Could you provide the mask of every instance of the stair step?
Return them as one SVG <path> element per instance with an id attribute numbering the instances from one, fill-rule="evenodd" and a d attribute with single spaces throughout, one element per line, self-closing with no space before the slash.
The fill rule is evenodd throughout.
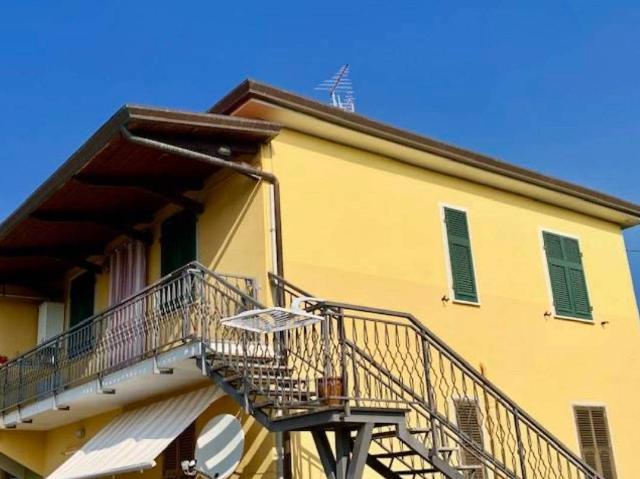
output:
<path id="1" fill-rule="evenodd" d="M 400 475 L 411 475 L 424 474 L 428 474 L 440 472 L 440 471 L 434 468 L 430 468 L 426 469 L 417 469 L 398 471 L 394 471 L 395 474 Z"/>
<path id="2" fill-rule="evenodd" d="M 397 432 L 394 430 L 390 430 L 392 431 L 384 431 L 376 432 L 372 434 L 372 439 L 377 439 L 395 437 L 397 436 Z"/>
<path id="3" fill-rule="evenodd" d="M 412 456 L 417 455 L 419 454 L 415 451 L 410 450 L 408 451 L 401 451 L 384 453 L 376 454 L 372 454 L 372 456 L 378 459 L 390 459 L 394 458 Z"/>
<path id="4" fill-rule="evenodd" d="M 270 406 L 274 405 L 274 401 L 272 400 L 266 400 L 262 401 L 254 403 L 252 407 L 255 409 L 259 409 Z"/>
<path id="5" fill-rule="evenodd" d="M 439 447 L 438 450 L 438 452 L 446 454 L 449 456 L 453 453 L 458 451 L 460 449 L 456 447 Z"/>
<path id="6" fill-rule="evenodd" d="M 224 377 L 224 381 L 228 383 L 230 383 L 234 382 L 243 378 L 243 375 L 239 374 L 235 374 L 233 375 Z"/>

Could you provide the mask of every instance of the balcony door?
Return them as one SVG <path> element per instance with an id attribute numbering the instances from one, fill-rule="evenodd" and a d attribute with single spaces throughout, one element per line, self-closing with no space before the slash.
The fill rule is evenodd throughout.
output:
<path id="1" fill-rule="evenodd" d="M 196 215 L 188 211 L 182 211 L 169 218 L 162 224 L 161 233 L 161 274 L 164 276 L 169 274 L 192 261 L 196 261 L 196 252 L 197 248 L 196 239 L 196 225 L 197 219 Z"/>
<path id="2" fill-rule="evenodd" d="M 111 254 L 109 260 L 109 302 L 113 309 L 106 327 L 106 334 L 104 340 L 108 350 L 107 363 L 109 367 L 121 366 L 136 360 L 144 354 L 148 331 L 150 327 L 144 295 L 137 294 L 145 288 L 147 280 L 147 253 L 145 245 L 139 241 L 128 241 L 117 247 Z"/>
<path id="3" fill-rule="evenodd" d="M 70 282 L 69 295 L 69 329 L 73 328 L 94 314 L 95 282 L 95 275 L 90 272 L 85 272 L 76 277 Z M 91 350 L 94 338 L 93 328 L 89 325 L 74 330 L 69 338 L 69 357 L 76 357 Z"/>
<path id="4" fill-rule="evenodd" d="M 157 305 L 162 313 L 162 319 L 158 329 L 158 347 L 164 343 L 187 339 L 193 332 L 193 326 L 190 321 L 190 315 L 185 313 L 191 299 L 193 292 L 189 283 L 184 277 L 176 277 L 164 282 L 163 286 L 157 293 Z M 197 259 L 196 228 L 197 216 L 189 211 L 183 211 L 168 218 L 161 226 L 161 273 L 163 277 L 170 274 L 191 262 Z"/>

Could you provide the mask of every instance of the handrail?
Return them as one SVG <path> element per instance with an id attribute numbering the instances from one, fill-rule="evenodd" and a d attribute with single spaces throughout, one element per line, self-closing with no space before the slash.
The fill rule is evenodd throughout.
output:
<path id="1" fill-rule="evenodd" d="M 375 321 L 379 324 L 393 324 L 377 316 L 406 319 L 406 327 L 409 327 L 431 347 L 435 347 L 437 352 L 445 357 L 449 363 L 458 367 L 462 376 L 463 387 L 467 387 L 465 378 L 468 378 L 473 386 L 500 403 L 503 410 L 511 415 L 515 429 L 512 439 L 515 443 L 520 470 L 512 472 L 525 479 L 527 470 L 542 467 L 557 467 L 561 477 L 565 477 L 562 468 L 570 465 L 576 469 L 576 474 L 580 473 L 589 478 L 598 478 L 602 477 L 540 423 L 527 413 L 498 387 L 485 377 L 414 316 L 409 313 L 380 308 L 375 308 L 334 301 L 320 300 L 308 305 L 309 310 L 324 311 L 327 318 L 338 317 L 354 321 L 351 325 L 352 329 L 356 328 L 357 321 Z M 521 427 L 527 430 L 528 447 L 532 448 L 531 435 L 535 435 L 533 440 L 545 440 L 545 446 L 553 448 L 553 455 L 558 454 L 558 458 L 552 459 L 550 450 L 546 452 L 549 465 L 532 464 L 528 461 L 545 461 L 539 458 L 532 459 L 526 455 L 536 453 L 525 449 Z M 275 287 L 285 289 L 292 298 L 299 295 L 313 296 L 273 273 L 270 278 Z M 429 414 L 436 414 L 432 419 L 448 427 L 454 425 L 449 418 L 437 417 L 437 411 L 432 410 Z M 505 472 L 499 458 L 489 456 L 494 465 Z M 430 382 L 432 371 L 428 370 L 426 381 Z M 377 364 L 374 358 L 369 357 L 373 367 Z M 381 371 L 389 373 L 382 365 L 378 365 Z M 560 463 L 561 456 L 566 465 L 562 467 Z M 534 473 L 536 478 L 540 473 L 537 469 Z M 365 315 L 375 315 L 375 320 Z M 483 453 L 483 458 L 487 461 L 487 455 Z M 397 382 L 402 385 L 402 378 Z M 428 410 L 428 404 L 423 405 Z M 447 421 L 451 424 L 443 424 Z M 505 467 L 511 467 L 505 463 Z"/>
<path id="2" fill-rule="evenodd" d="M 324 300 L 316 304 L 321 307 L 345 309 L 389 316 L 401 317 L 407 319 L 416 330 L 435 343 L 449 354 L 460 366 L 466 369 L 468 374 L 472 375 L 473 379 L 481 383 L 483 387 L 487 388 L 513 409 L 518 411 L 518 415 L 550 440 L 565 453 L 575 460 L 576 464 L 589 466 L 554 435 L 535 419 L 531 416 L 520 406 L 492 382 L 485 377 L 434 333 L 420 322 L 416 317 L 409 313 L 379 308 L 374 308 L 340 302 L 328 301 Z"/>
<path id="3" fill-rule="evenodd" d="M 182 267 L 162 277 L 158 280 L 130 296 L 98 313 L 91 316 L 81 321 L 75 325 L 37 345 L 6 362 L 0 366 L 0 371 L 27 356 L 39 350 L 54 346 L 58 340 L 62 337 L 70 335 L 98 319 L 109 315 L 138 298 L 145 296 L 150 292 L 191 270 L 196 270 L 210 275 L 226 283 L 227 287 L 240 296 L 249 304 L 258 309 L 265 307 L 253 297 L 238 288 L 230 282 L 226 280 L 227 277 L 239 279 L 245 279 L 252 280 L 252 278 L 235 275 L 231 275 L 221 274 L 207 268 L 197 261 L 193 261 Z"/>
<path id="4" fill-rule="evenodd" d="M 153 283 L 142 290 L 9 361 L 0 367 L 0 410 L 4 411 L 52 393 L 61 388 L 84 382 L 190 340 L 205 341 L 214 318 L 228 316 L 247 309 L 264 308 L 250 293 L 255 293 L 254 281 L 249 278 L 242 278 L 247 284 L 236 285 L 237 277 L 228 278 L 196 262 L 192 262 Z"/>

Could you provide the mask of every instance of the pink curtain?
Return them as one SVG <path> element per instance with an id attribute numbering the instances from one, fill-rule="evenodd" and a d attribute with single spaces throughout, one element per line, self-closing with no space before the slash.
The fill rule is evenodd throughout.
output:
<path id="1" fill-rule="evenodd" d="M 113 366 L 121 364 L 135 358 L 141 354 L 146 340 L 146 331 L 144 317 L 145 309 L 142 298 L 118 309 L 111 319 L 107 333 L 108 365 Z M 116 249 L 110 256 L 110 276 L 109 299 L 110 306 L 115 306 L 146 287 L 147 266 L 146 247 L 141 241 L 129 241 Z"/>

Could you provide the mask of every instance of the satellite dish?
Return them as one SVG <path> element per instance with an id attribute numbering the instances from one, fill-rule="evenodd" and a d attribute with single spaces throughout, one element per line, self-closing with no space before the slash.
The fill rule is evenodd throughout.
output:
<path id="1" fill-rule="evenodd" d="M 226 479 L 234 473 L 243 455 L 244 449 L 244 434 L 241 423 L 232 415 L 223 414 L 215 417 L 206 424 L 196 442 L 195 457 L 196 461 L 196 470 L 203 475 L 212 479 Z"/>

